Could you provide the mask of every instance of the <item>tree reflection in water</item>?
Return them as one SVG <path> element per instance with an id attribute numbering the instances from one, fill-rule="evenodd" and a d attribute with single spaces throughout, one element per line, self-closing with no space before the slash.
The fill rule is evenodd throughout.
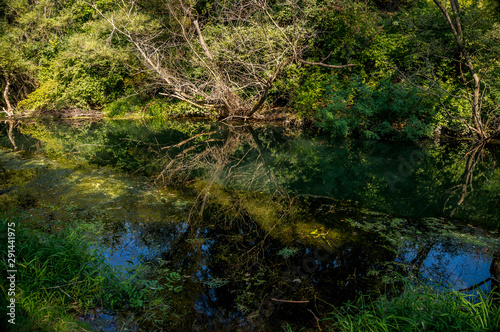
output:
<path id="1" fill-rule="evenodd" d="M 161 123 L 108 121 L 74 126 L 54 124 L 6 123 L 0 129 L 9 134 L 0 138 L 1 145 L 27 150 L 33 149 L 63 158 L 145 175 L 154 178 L 157 188 L 164 188 L 163 198 L 147 203 L 135 200 L 134 188 L 126 189 L 105 206 L 114 210 L 113 204 L 123 204 L 122 212 L 107 212 L 107 237 L 103 237 L 103 243 L 114 250 L 110 256 L 133 257 L 128 251 L 135 251 L 138 262 L 148 262 L 162 270 L 178 271 L 184 278 L 184 291 L 176 296 L 171 309 L 177 314 L 176 327 L 195 327 L 199 330 L 278 329 L 283 319 L 301 326 L 314 327 L 334 306 L 356 297 L 359 292 L 398 292 L 401 286 L 395 274 L 407 277 L 430 277 L 454 283 L 457 288 L 470 287 L 491 276 L 494 285 L 498 277 L 496 242 L 488 233 L 498 228 L 498 206 L 500 172 L 496 168 L 495 147 L 490 145 L 475 146 L 470 152 L 463 144 L 406 143 L 332 140 L 290 128 L 243 124 L 193 123 Z M 421 158 L 411 172 L 400 173 L 401 160 L 411 160 L 416 150 Z M 384 175 L 388 171 L 399 177 L 392 187 Z"/>
<path id="2" fill-rule="evenodd" d="M 238 127 L 226 125 L 223 130 L 198 134 L 167 148 L 174 151 L 165 158 L 167 162 L 158 179 L 167 185 L 192 182 L 197 190 L 196 202 L 191 210 L 185 242 L 199 244 L 190 248 L 201 256 L 203 251 L 207 258 L 192 271 L 207 269 L 206 279 L 223 280 L 225 285 L 209 289 L 212 296 L 204 295 L 202 308 L 225 306 L 219 301 L 235 304 L 245 315 L 246 323 L 273 324 L 280 320 L 301 317 L 307 322 L 329 310 L 328 304 L 339 304 L 355 296 L 357 291 L 376 291 L 387 290 L 387 283 L 395 285 L 395 274 L 430 276 L 429 269 L 438 262 L 443 265 L 433 271 L 432 277 L 456 284 L 463 274 L 453 274 L 440 257 L 458 256 L 468 259 L 471 254 L 467 245 L 456 243 L 455 232 L 461 231 L 444 220 L 430 219 L 406 220 L 400 227 L 409 227 L 406 231 L 394 232 L 400 239 L 380 236 L 377 230 L 378 225 L 391 223 L 392 217 L 363 212 L 355 203 L 331 199 L 327 196 L 300 194 L 290 191 L 275 173 L 279 169 L 254 129 L 249 124 Z M 485 144 L 475 147 L 465 154 L 465 168 L 462 184 L 451 188 L 443 209 L 448 211 L 447 203 L 458 194 L 460 198 L 448 214 L 453 215 L 464 201 L 473 181 L 473 173 Z M 301 248 L 295 253 L 295 259 L 284 259 L 280 254 L 285 247 Z M 414 258 L 404 255 L 409 239 L 417 246 Z M 313 251 L 319 248 L 327 251 L 326 260 L 313 259 Z M 371 218 L 369 227 L 359 226 L 367 220 Z M 313 268 L 304 263 L 308 258 Z M 431 251 L 434 257 L 428 260 Z M 481 255 L 480 264 L 485 264 Z M 208 228 L 207 224 L 217 224 Z"/>

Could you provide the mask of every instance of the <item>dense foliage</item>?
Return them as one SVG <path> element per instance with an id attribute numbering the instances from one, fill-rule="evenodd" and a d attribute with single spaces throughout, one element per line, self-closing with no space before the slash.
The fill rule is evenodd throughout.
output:
<path id="1" fill-rule="evenodd" d="M 220 118 L 237 115 L 272 114 L 285 109 L 288 118 L 299 121 L 311 120 L 319 127 L 335 136 L 360 135 L 369 138 L 419 139 L 444 130 L 467 136 L 489 137 L 499 135 L 500 62 L 500 6 L 497 0 L 472 0 L 444 2 L 436 0 L 400 1 L 295 0 L 284 3 L 272 1 L 258 6 L 246 1 L 177 1 L 157 0 L 123 3 L 112 0 L 88 2 L 76 0 L 0 0 L 0 105 L 7 115 L 34 115 L 38 114 L 75 115 L 82 111 L 101 110 L 112 116 L 134 113 L 143 115 L 218 114 Z M 450 13 L 461 34 L 455 35 L 438 4 Z M 455 16 L 451 10 L 455 2 L 461 7 Z"/>

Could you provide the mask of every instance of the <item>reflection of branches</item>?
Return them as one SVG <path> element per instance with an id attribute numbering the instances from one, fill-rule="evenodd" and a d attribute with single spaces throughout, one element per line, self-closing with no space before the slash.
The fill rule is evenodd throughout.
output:
<path id="1" fill-rule="evenodd" d="M 432 249 L 433 249 L 434 243 L 426 243 L 419 247 L 416 257 L 410 262 L 410 264 L 416 271 L 420 271 L 421 268 L 423 263 L 427 258 Z"/>
<path id="2" fill-rule="evenodd" d="M 88 111 L 75 108 L 70 108 L 63 110 L 58 110 L 58 116 L 62 118 L 58 122 L 72 128 L 88 127 L 93 123 L 98 123 L 102 118 L 102 114 L 97 111 L 91 111 L 93 110 Z"/>
<path id="3" fill-rule="evenodd" d="M 166 165 L 156 179 L 171 184 L 177 184 L 181 181 L 191 181 L 193 172 L 202 172 L 210 177 L 206 179 L 207 189 L 216 183 L 228 184 L 233 183 L 246 188 L 251 187 L 256 191 L 274 188 L 271 194 L 279 193 L 286 196 L 284 189 L 280 186 L 265 159 L 262 144 L 251 126 L 236 127 L 224 124 L 224 130 L 198 133 L 179 143 L 161 148 L 167 150 Z"/>
<path id="4" fill-rule="evenodd" d="M 178 185 L 182 183 L 193 183 L 198 193 L 196 201 L 189 215 L 190 234 L 196 237 L 200 236 L 194 226 L 197 220 L 202 220 L 206 218 L 214 218 L 227 221 L 230 226 L 235 222 L 241 222 L 247 226 L 253 225 L 254 231 L 258 232 L 263 226 L 256 224 L 260 210 L 268 212 L 266 204 L 273 204 L 280 210 L 290 209 L 286 205 L 291 202 L 286 191 L 278 182 L 266 160 L 264 148 L 257 134 L 250 125 L 240 126 L 233 126 L 223 123 L 221 130 L 209 131 L 198 133 L 179 143 L 162 148 L 167 154 L 163 161 L 165 165 L 156 180 L 173 185 Z M 264 257 L 268 234 L 285 218 L 286 212 L 275 217 L 274 224 L 267 224 L 265 228 L 266 235 L 256 242 L 251 242 L 250 247 L 242 247 L 242 253 L 238 255 L 238 264 L 242 266 L 251 266 Z M 265 192 L 263 199 L 251 197 L 252 193 Z M 223 191 L 223 195 L 212 195 L 211 191 Z M 226 197 L 221 202 L 221 196 Z M 259 206 L 256 209 L 252 204 Z"/>
<path id="5" fill-rule="evenodd" d="M 466 197 L 469 190 L 472 191 L 474 171 L 478 163 L 481 158 L 483 150 L 485 146 L 485 142 L 481 142 L 474 145 L 464 156 L 466 159 L 465 169 L 462 178 L 462 183 L 458 185 L 451 188 L 450 191 L 452 193 L 459 192 L 459 199 L 450 213 L 450 217 L 454 215 L 458 208 L 464 201 Z M 451 197 L 451 194 L 445 203 L 445 207 Z"/>
<path id="6" fill-rule="evenodd" d="M 473 290 L 478 288 L 483 285 L 492 280 L 492 278 L 488 278 L 480 282 L 469 287 L 458 290 L 461 292 L 465 292 Z"/>
<path id="7" fill-rule="evenodd" d="M 18 148 L 15 141 L 13 131 L 14 133 L 14 129 L 18 122 L 16 121 L 12 121 L 6 121 L 4 122 L 9 124 L 8 137 L 10 141 L 13 146 L 14 150 L 17 150 Z"/>
<path id="8" fill-rule="evenodd" d="M 500 293 L 500 250 L 498 250 L 495 255 L 495 256 L 492 261 L 490 268 L 491 280 L 491 289 L 496 291 L 496 292 Z"/>

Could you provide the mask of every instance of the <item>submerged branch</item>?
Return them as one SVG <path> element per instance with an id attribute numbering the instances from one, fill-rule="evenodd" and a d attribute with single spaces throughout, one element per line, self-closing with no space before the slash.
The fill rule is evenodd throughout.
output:
<path id="1" fill-rule="evenodd" d="M 271 300 L 275 302 L 286 303 L 301 304 L 305 304 L 311 302 L 308 300 L 301 300 L 297 301 L 289 300 L 278 299 L 272 298 Z"/>

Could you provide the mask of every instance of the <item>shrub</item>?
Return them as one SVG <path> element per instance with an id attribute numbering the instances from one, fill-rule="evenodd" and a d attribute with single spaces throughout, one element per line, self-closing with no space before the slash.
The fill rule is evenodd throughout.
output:
<path id="1" fill-rule="evenodd" d="M 106 105 L 102 110 L 105 115 L 109 117 L 117 117 L 124 116 L 128 114 L 139 113 L 142 107 L 143 107 L 142 102 L 138 96 L 136 95 L 118 99 Z"/>
<path id="2" fill-rule="evenodd" d="M 395 139 L 407 139 L 412 140 L 432 135 L 435 124 L 433 118 L 435 111 L 432 101 L 423 97 L 417 89 L 406 86 L 402 83 L 393 83 L 386 78 L 374 86 L 365 83 L 360 77 L 354 77 L 344 85 L 334 76 L 326 90 L 328 105 L 320 110 L 315 118 L 319 127 L 335 136 L 344 136 L 355 134 L 370 139 L 390 138 Z"/>

